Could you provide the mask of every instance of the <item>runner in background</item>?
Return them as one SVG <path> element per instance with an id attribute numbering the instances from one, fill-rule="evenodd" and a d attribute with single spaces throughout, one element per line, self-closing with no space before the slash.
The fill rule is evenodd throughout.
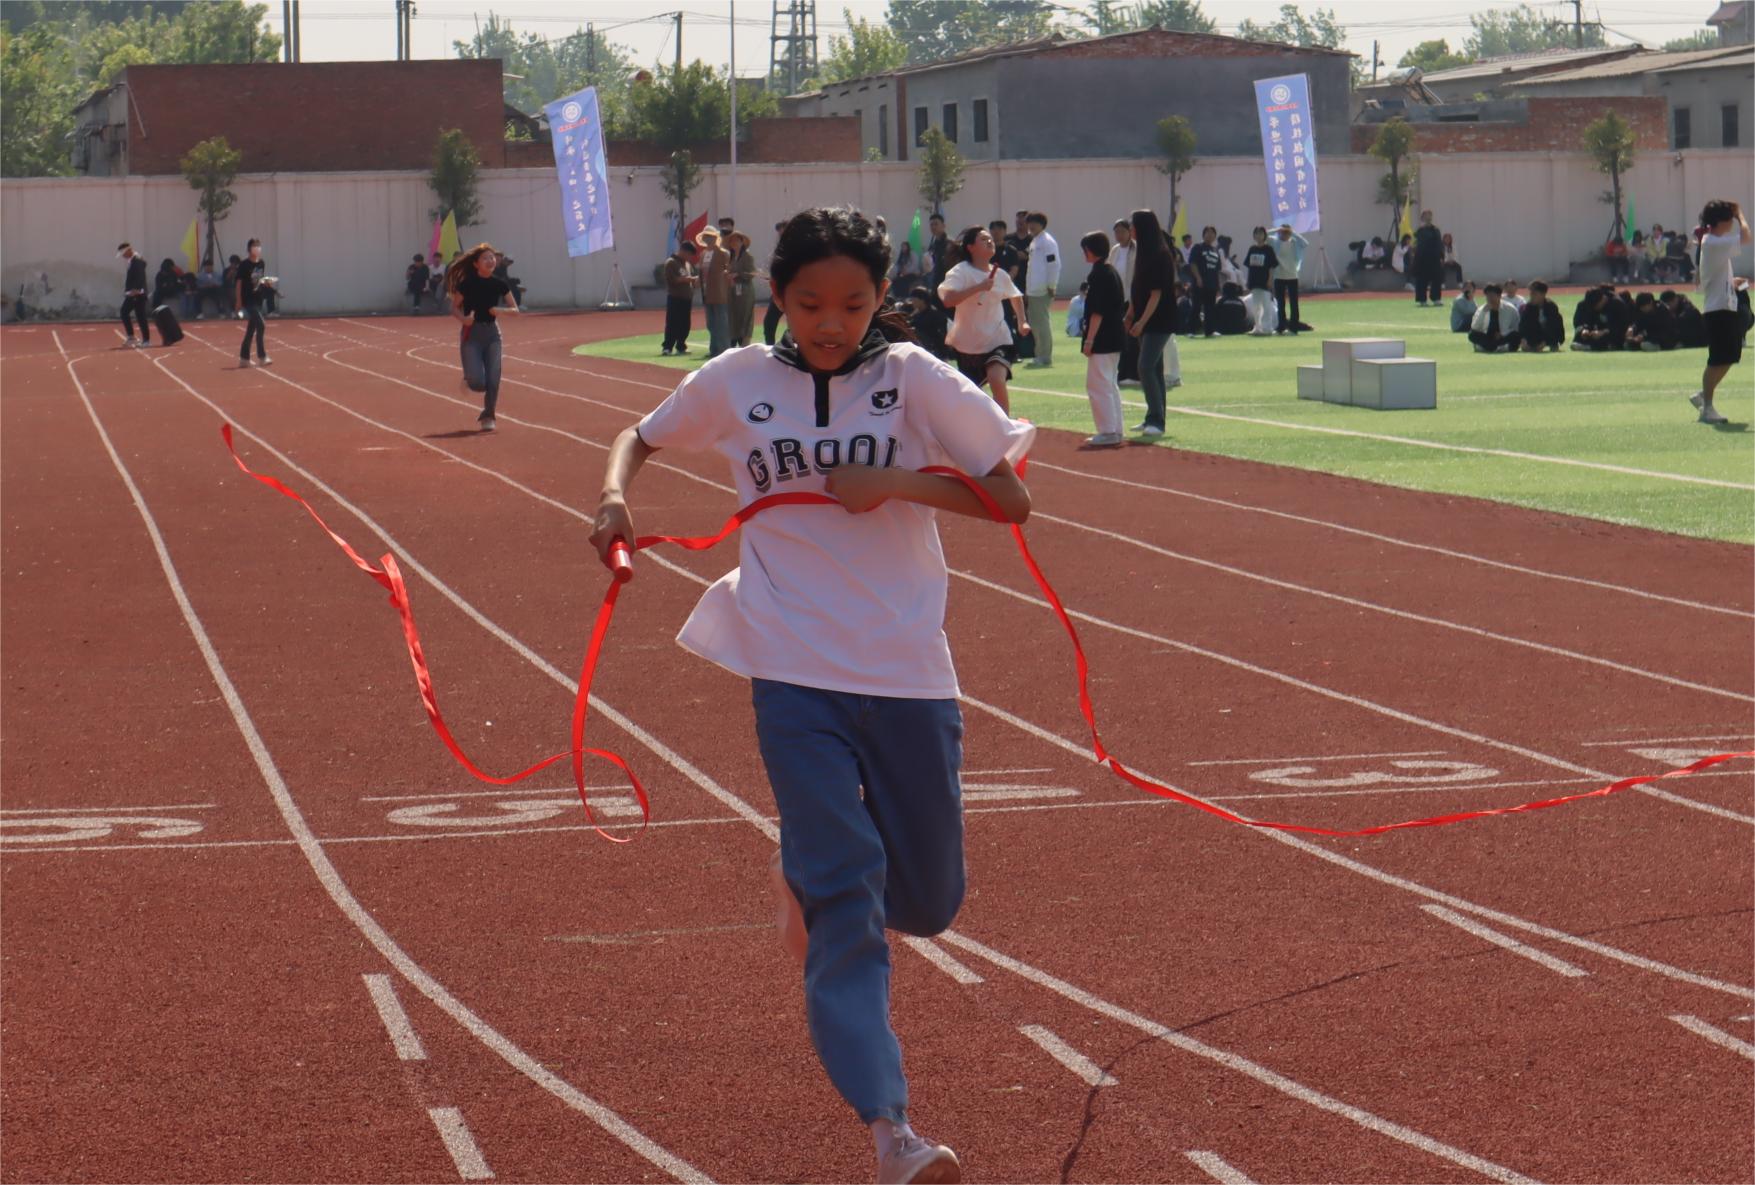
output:
<path id="1" fill-rule="evenodd" d="M 501 379 L 502 342 L 496 316 L 500 312 L 520 313 L 508 282 L 494 275 L 499 256 L 491 244 L 481 243 L 459 257 L 446 271 L 445 280 L 452 302 L 452 315 L 464 326 L 460 350 L 465 381 L 470 390 L 484 394 L 483 410 L 477 418 L 481 431 L 490 432 L 496 429 L 495 415 Z"/>

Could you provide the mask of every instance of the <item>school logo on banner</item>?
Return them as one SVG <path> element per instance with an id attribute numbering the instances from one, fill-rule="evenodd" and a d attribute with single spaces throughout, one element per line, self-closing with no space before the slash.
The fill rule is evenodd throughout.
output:
<path id="1" fill-rule="evenodd" d="M 560 191 L 562 214 L 569 256 L 585 255 L 614 245 L 602 130 L 595 87 L 589 87 L 576 94 L 546 105 L 545 111 L 550 127 Z"/>
<path id="2" fill-rule="evenodd" d="M 1314 231 L 1320 228 L 1315 129 L 1306 74 L 1255 81 L 1269 199 L 1269 226 L 1288 224 L 1300 234 Z"/>

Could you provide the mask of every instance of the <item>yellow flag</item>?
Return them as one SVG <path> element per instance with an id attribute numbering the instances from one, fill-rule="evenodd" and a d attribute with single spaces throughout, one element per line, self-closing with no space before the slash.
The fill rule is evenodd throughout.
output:
<path id="1" fill-rule="evenodd" d="M 1404 203 L 1399 231 L 1400 235 L 1412 236 L 1414 229 L 1411 215 L 1412 201 Z"/>
<path id="2" fill-rule="evenodd" d="M 1188 233 L 1188 219 L 1186 202 L 1179 202 L 1178 207 L 1169 234 L 1173 243 L 1180 243 L 1181 236 Z"/>
<path id="3" fill-rule="evenodd" d="M 197 269 L 199 242 L 199 216 L 197 215 L 192 221 L 182 242 L 182 250 L 186 260 L 188 270 L 193 271 Z"/>
<path id="4" fill-rule="evenodd" d="M 448 264 L 454 255 L 461 250 L 455 218 L 453 213 L 447 212 L 443 222 L 439 242 L 439 253 L 442 260 Z"/>

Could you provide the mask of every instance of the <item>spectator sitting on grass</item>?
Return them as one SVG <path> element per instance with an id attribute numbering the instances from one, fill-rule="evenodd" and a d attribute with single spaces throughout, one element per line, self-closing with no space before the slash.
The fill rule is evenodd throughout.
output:
<path id="1" fill-rule="evenodd" d="M 1214 308 L 1212 327 L 1217 334 L 1226 336 L 1247 334 L 1253 329 L 1254 323 L 1245 300 L 1242 287 L 1235 283 L 1226 283 Z"/>
<path id="2" fill-rule="evenodd" d="M 1500 285 L 1503 300 L 1521 314 L 1525 303 L 1524 299 L 1518 295 L 1519 284 L 1513 279 L 1508 279 Z"/>
<path id="3" fill-rule="evenodd" d="M 1502 291 L 1498 285 L 1489 285 L 1484 289 L 1485 303 L 1476 313 L 1469 335 L 1477 353 L 1508 353 L 1516 351 L 1521 343 L 1519 328 L 1520 319 L 1517 310 L 1503 300 Z"/>
<path id="4" fill-rule="evenodd" d="M 1526 351 L 1540 353 L 1545 349 L 1557 352 L 1566 342 L 1566 327 L 1564 317 L 1557 305 L 1547 297 L 1548 286 L 1544 281 L 1536 280 L 1530 286 L 1530 295 L 1520 315 L 1519 331 L 1523 339 L 1523 347 Z"/>
<path id="5" fill-rule="evenodd" d="M 1626 336 L 1626 348 L 1652 352 L 1675 350 L 1679 344 L 1676 321 L 1670 310 L 1646 291 L 1635 298 L 1636 320 Z"/>
<path id="6" fill-rule="evenodd" d="M 1675 324 L 1679 346 L 1684 349 L 1705 348 L 1708 343 L 1706 326 L 1701 312 L 1686 295 L 1670 290 L 1666 290 L 1659 295 L 1658 300 L 1670 313 Z"/>
<path id="7" fill-rule="evenodd" d="M 1466 281 L 1459 294 L 1451 304 L 1450 315 L 1450 328 L 1453 333 L 1466 333 L 1471 329 L 1473 318 L 1477 309 L 1475 294 L 1477 286 L 1474 281 Z"/>

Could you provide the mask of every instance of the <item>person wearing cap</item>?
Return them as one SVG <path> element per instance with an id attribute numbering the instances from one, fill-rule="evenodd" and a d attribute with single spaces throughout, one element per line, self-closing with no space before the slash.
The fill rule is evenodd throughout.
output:
<path id="1" fill-rule="evenodd" d="M 1299 305 L 1299 276 L 1308 241 L 1292 229 L 1289 223 L 1281 223 L 1277 229 L 1274 247 L 1277 262 L 1274 272 L 1273 283 L 1277 314 L 1276 333 L 1297 333 L 1301 324 Z"/>
<path id="2" fill-rule="evenodd" d="M 121 318 L 125 336 L 125 347 L 150 346 L 150 334 L 147 304 L 147 271 L 145 259 L 136 253 L 130 243 L 124 242 L 118 246 L 118 256 L 128 262 L 124 286 L 124 299 L 121 306 Z M 138 321 L 140 333 L 138 343 L 134 337 L 131 316 Z"/>

